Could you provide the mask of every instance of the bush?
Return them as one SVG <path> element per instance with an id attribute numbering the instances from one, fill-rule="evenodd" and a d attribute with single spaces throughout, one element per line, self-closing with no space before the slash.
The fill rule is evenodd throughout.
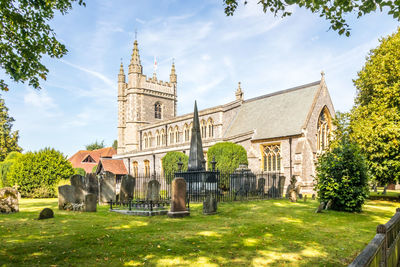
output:
<path id="1" fill-rule="evenodd" d="M 165 156 L 162 159 L 162 165 L 164 174 L 168 183 L 172 183 L 171 182 L 174 178 L 174 174 L 179 171 L 178 163 L 180 158 L 183 164 L 182 167 L 182 171 L 186 171 L 188 167 L 188 156 L 181 152 L 177 152 L 173 151 L 171 152 L 167 152 Z"/>
<path id="2" fill-rule="evenodd" d="M 332 202 L 331 209 L 335 210 L 352 212 L 361 210 L 365 200 L 368 196 L 369 190 L 367 175 L 367 169 L 365 160 L 356 144 L 351 142 L 347 138 L 343 138 L 340 143 L 333 147 L 332 151 L 327 151 L 319 157 L 316 168 L 317 174 L 316 179 L 317 181 L 316 188 L 319 200 L 327 203 L 330 199 Z"/>
<path id="3" fill-rule="evenodd" d="M 12 165 L 7 176 L 11 185 L 17 185 L 22 197 L 32 197 L 36 198 L 43 197 L 55 197 L 56 195 L 55 185 L 62 179 L 66 179 L 73 175 L 74 171 L 71 164 L 62 153 L 50 148 L 46 148 L 36 152 L 28 152 L 22 155 L 21 158 Z"/>
<path id="4" fill-rule="evenodd" d="M 11 167 L 17 160 L 21 158 L 22 154 L 18 152 L 13 152 L 9 153 L 3 162 L 0 162 L 0 188 L 10 186 L 10 184 L 7 177 L 9 171 Z"/>
<path id="5" fill-rule="evenodd" d="M 82 168 L 74 168 L 74 173 L 82 176 L 86 176 L 86 173 L 84 169 Z"/>
<path id="6" fill-rule="evenodd" d="M 212 162 L 214 155 L 215 157 L 216 165 L 216 169 L 224 173 L 231 173 L 235 171 L 239 166 L 239 164 L 248 164 L 247 156 L 247 152 L 241 145 L 235 144 L 231 142 L 222 142 L 214 145 L 210 147 L 207 154 L 208 160 L 208 169 L 211 170 L 212 166 L 211 162 Z"/>

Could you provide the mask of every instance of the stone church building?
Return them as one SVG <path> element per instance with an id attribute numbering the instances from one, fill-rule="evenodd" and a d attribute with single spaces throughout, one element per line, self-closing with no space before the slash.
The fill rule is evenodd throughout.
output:
<path id="1" fill-rule="evenodd" d="M 307 84 L 245 100 L 240 84 L 235 93 L 235 101 L 199 111 L 199 115 L 205 160 L 208 148 L 218 142 L 230 141 L 241 145 L 246 149 L 250 169 L 256 172 L 281 172 L 286 178 L 286 186 L 289 182 L 291 175 L 296 175 L 304 191 L 312 190 L 315 171 L 314 163 L 318 156 L 328 144 L 333 118 L 335 112 L 322 72 L 321 80 Z M 173 63 L 169 81 L 159 81 L 154 73 L 152 77 L 144 76 L 140 58 L 137 40 L 135 40 L 127 79 L 121 62 L 118 78 L 118 149 L 114 159 L 123 159 L 127 170 L 131 175 L 162 173 L 162 157 L 169 151 L 180 151 L 188 154 L 190 142 L 193 113 L 177 116 L 177 77 Z"/>

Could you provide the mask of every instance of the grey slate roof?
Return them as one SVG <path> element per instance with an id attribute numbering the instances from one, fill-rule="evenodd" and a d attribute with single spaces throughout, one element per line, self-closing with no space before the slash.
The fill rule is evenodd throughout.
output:
<path id="1" fill-rule="evenodd" d="M 253 140 L 260 139 L 266 139 L 301 134 L 302 127 L 306 120 L 312 106 L 314 98 L 320 86 L 320 81 L 289 89 L 251 99 L 244 101 L 231 125 L 224 134 L 224 139 L 252 131 L 254 131 Z"/>

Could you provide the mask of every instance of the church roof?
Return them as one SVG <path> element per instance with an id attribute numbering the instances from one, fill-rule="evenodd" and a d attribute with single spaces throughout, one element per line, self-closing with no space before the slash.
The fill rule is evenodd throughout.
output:
<path id="1" fill-rule="evenodd" d="M 228 138 L 254 131 L 253 140 L 262 139 L 266 139 L 301 134 L 301 131 L 313 104 L 315 96 L 320 87 L 320 81 L 289 89 L 258 97 L 244 101 L 231 125 L 224 134 L 224 138 Z"/>

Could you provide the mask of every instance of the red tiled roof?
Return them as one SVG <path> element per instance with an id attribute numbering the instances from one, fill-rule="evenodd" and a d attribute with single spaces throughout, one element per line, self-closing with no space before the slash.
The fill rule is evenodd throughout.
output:
<path id="1" fill-rule="evenodd" d="M 103 166 L 104 171 L 107 171 L 117 175 L 123 175 L 128 174 L 128 173 L 122 159 L 107 159 L 103 158 L 99 161 L 101 161 L 101 165 Z"/>
<path id="2" fill-rule="evenodd" d="M 106 158 L 111 158 L 115 153 L 116 155 L 116 150 L 111 147 L 106 147 L 108 148 L 104 148 L 91 151 L 85 150 L 81 150 L 76 153 L 68 159 L 71 163 L 74 168 L 83 168 L 87 173 L 91 173 L 94 166 L 95 166 L 99 163 L 100 159 L 101 158 L 105 157 Z M 94 163 L 88 162 L 82 162 L 89 154 L 95 161 Z"/>

